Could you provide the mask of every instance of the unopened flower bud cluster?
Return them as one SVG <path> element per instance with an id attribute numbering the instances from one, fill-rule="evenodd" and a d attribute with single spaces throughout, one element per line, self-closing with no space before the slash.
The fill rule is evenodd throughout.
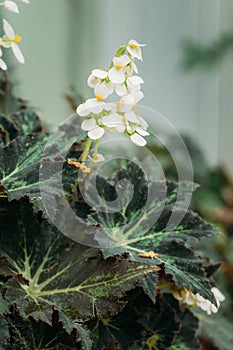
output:
<path id="1" fill-rule="evenodd" d="M 137 75 L 138 71 L 135 63 L 135 59 L 142 60 L 142 52 L 141 48 L 143 45 L 134 40 L 130 40 L 127 45 L 120 47 L 112 61 L 109 69 L 94 69 L 89 77 L 87 82 L 88 86 L 94 89 L 95 98 L 88 99 L 86 102 L 78 106 L 77 113 L 80 117 L 86 117 L 81 126 L 82 129 L 88 132 L 88 137 L 93 140 L 98 140 L 104 135 L 106 131 L 123 133 L 129 137 L 133 143 L 139 146 L 144 146 L 146 143 L 145 136 L 150 135 L 147 131 L 148 125 L 144 119 L 135 113 L 135 109 L 138 103 L 144 96 L 141 90 L 141 86 L 143 79 Z M 115 103 L 108 103 L 104 101 L 115 92 L 119 100 Z"/>
<path id="2" fill-rule="evenodd" d="M 0 39 L 0 69 L 5 70 L 7 70 L 7 66 L 5 62 L 2 58 L 3 54 L 2 47 L 7 49 L 11 48 L 16 58 L 19 62 L 23 64 L 25 62 L 24 57 L 18 45 L 18 44 L 21 40 L 21 36 L 15 33 L 12 27 L 8 21 L 4 19 L 3 20 L 3 24 L 4 34 Z M 8 0 L 4 0 L 6 1 L 0 1 L 0 5 L 9 11 L 19 14 L 19 9 L 17 3 L 14 1 Z M 19 0 L 22 2 L 26 4 L 30 4 L 29 0 Z"/>

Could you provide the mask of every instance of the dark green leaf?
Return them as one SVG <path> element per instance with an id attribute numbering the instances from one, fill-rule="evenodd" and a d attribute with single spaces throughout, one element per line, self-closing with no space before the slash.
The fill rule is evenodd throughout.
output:
<path id="1" fill-rule="evenodd" d="M 87 191 L 89 202 L 94 199 L 100 206 L 99 211 L 89 216 L 89 223 L 101 226 L 97 232 L 96 237 L 103 251 L 105 257 L 127 254 L 129 260 L 146 263 L 150 265 L 163 265 L 166 274 L 170 275 L 178 286 L 184 285 L 208 299 L 214 301 L 209 281 L 206 277 L 203 267 L 199 259 L 189 247 L 192 241 L 219 233 L 216 229 L 204 221 L 195 213 L 183 210 L 182 202 L 185 203 L 193 185 L 188 183 L 183 183 L 182 194 L 178 196 L 179 189 L 177 184 L 173 183 L 157 182 L 147 184 L 140 168 L 129 162 L 126 168 L 116 173 L 115 177 L 111 179 L 111 184 L 116 187 L 116 192 L 113 192 L 112 202 L 107 203 L 110 208 L 121 208 L 116 212 L 104 212 L 104 190 L 98 192 L 99 199 L 93 195 L 94 191 L 91 184 Z M 142 256 L 150 252 L 158 253 L 158 257 L 154 259 Z M 177 226 L 168 225 L 172 215 L 174 221 L 181 219 Z M 149 287 L 148 282 L 145 281 L 144 288 L 151 296 L 151 282 Z M 134 189 L 130 196 L 130 186 Z M 156 285 L 155 280 L 153 285 L 155 291 Z"/>
<path id="2" fill-rule="evenodd" d="M 3 300 L 2 296 L 0 294 L 0 349 L 5 349 L 7 342 L 9 338 L 9 332 L 7 323 L 3 315 L 8 311 L 8 307 L 7 303 Z"/>
<path id="3" fill-rule="evenodd" d="M 28 135 L 34 133 L 40 133 L 43 131 L 42 124 L 37 114 L 32 110 L 28 108 L 27 109 L 23 109 L 13 115 L 11 119 L 14 125 L 18 132 L 18 135 L 22 136 L 24 135 Z"/>
<path id="4" fill-rule="evenodd" d="M 10 202 L 0 224 L 1 256 L 6 257 L 8 265 L 6 275 L 11 268 L 12 278 L 7 281 L 3 287 L 5 291 L 4 297 L 10 303 L 16 302 L 21 311 L 22 315 L 32 316 L 37 320 L 42 320 L 48 322 L 51 310 L 50 306 L 54 304 L 58 309 L 68 313 L 73 318 L 87 319 L 94 316 L 95 312 L 101 317 L 118 312 L 124 305 L 120 299 L 124 296 L 125 292 L 135 287 L 142 277 L 157 270 L 155 266 L 148 266 L 142 263 L 132 262 L 124 260 L 109 259 L 105 261 L 97 249 L 89 248 L 75 243 L 51 227 L 47 221 L 35 216 L 29 203 L 25 198 L 18 201 Z"/>
<path id="5" fill-rule="evenodd" d="M 38 184 L 39 180 L 39 170 L 42 152 L 48 138 L 48 135 L 39 134 L 26 136 L 12 141 L 9 145 L 0 149 L 0 182 L 3 186 L 10 199 L 19 198 L 26 195 L 30 195 L 32 197 L 39 196 L 39 188 Z"/>
<path id="6" fill-rule="evenodd" d="M 23 349 L 28 350 L 47 350 L 70 349 L 91 350 L 91 342 L 88 331 L 81 327 L 74 329 L 70 332 L 67 332 L 63 327 L 63 325 L 59 318 L 59 313 L 55 310 L 52 311 L 51 316 L 51 326 L 41 321 L 35 321 L 34 319 L 30 318 L 26 320 L 22 318 L 17 308 L 13 306 L 11 312 L 6 317 L 7 321 L 10 327 L 11 333 L 11 337 L 5 350 L 12 350 L 12 346 L 17 350 Z M 84 345 L 82 341 L 79 338 L 81 329 L 85 332 L 86 340 L 86 345 L 88 336 L 89 338 L 89 343 L 88 347 Z"/>

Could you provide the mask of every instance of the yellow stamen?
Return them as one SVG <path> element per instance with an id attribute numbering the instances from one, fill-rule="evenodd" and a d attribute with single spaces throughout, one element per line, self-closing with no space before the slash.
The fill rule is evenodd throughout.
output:
<path id="1" fill-rule="evenodd" d="M 133 49 L 134 49 L 138 48 L 138 45 L 136 44 L 130 44 L 129 46 Z"/>
<path id="2" fill-rule="evenodd" d="M 22 38 L 20 35 L 16 34 L 13 40 L 13 42 L 17 43 L 20 42 L 21 42 Z"/>
<path id="3" fill-rule="evenodd" d="M 116 69 L 120 70 L 120 69 L 124 68 L 124 66 L 117 64 L 119 65 L 115 65 Z"/>
<path id="4" fill-rule="evenodd" d="M 127 122 L 127 120 L 124 116 L 123 118 L 123 123 L 126 124 Z"/>
<path id="5" fill-rule="evenodd" d="M 137 104 L 133 104 L 132 108 L 134 109 L 137 108 Z"/>
<path id="6" fill-rule="evenodd" d="M 116 106 L 119 111 L 121 107 L 121 103 L 119 101 L 116 105 Z"/>
<path id="7" fill-rule="evenodd" d="M 100 95 L 96 95 L 96 99 L 99 101 L 102 101 L 103 99 L 104 98 Z"/>

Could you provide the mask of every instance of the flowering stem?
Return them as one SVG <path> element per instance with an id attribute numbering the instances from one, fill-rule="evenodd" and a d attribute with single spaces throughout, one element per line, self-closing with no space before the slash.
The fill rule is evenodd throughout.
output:
<path id="1" fill-rule="evenodd" d="M 94 154 L 93 158 L 95 162 L 97 159 L 97 155 L 99 142 L 98 138 L 95 142 Z"/>
<path id="2" fill-rule="evenodd" d="M 91 146 L 92 140 L 93 139 L 88 138 L 86 144 L 84 151 L 81 157 L 81 160 L 84 162 L 85 161 L 87 157 Z"/>

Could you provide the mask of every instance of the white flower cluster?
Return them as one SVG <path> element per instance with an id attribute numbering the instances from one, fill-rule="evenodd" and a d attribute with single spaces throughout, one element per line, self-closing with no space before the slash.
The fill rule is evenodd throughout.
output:
<path id="1" fill-rule="evenodd" d="M 17 34 L 16 35 L 12 27 L 9 23 L 9 22 L 4 19 L 3 22 L 4 33 L 3 37 L 0 37 L 0 69 L 5 70 L 7 70 L 7 66 L 4 60 L 1 58 L 3 54 L 1 47 L 7 48 L 11 48 L 16 58 L 19 62 L 23 64 L 25 62 L 24 57 L 18 45 L 22 38 Z M 4 0 L 6 1 L 0 2 L 0 6 L 2 6 L 9 11 L 13 12 L 17 14 L 19 13 L 19 9 L 18 6 L 15 1 L 8 0 Z M 19 0 L 22 2 L 26 4 L 30 4 L 29 0 Z"/>
<path id="2" fill-rule="evenodd" d="M 146 45 L 139 44 L 136 40 L 130 40 L 126 46 L 120 47 L 108 70 L 102 69 L 94 69 L 89 77 L 87 82 L 88 86 L 94 89 L 95 98 L 88 99 L 86 102 L 77 107 L 77 114 L 81 117 L 87 117 L 80 126 L 83 130 L 88 131 L 88 137 L 93 140 L 98 140 L 104 135 L 106 130 L 119 132 L 129 136 L 133 143 L 139 146 L 143 146 L 147 143 L 144 137 L 150 134 L 147 131 L 148 125 L 142 117 L 137 115 L 134 111 L 138 103 L 144 96 L 141 90 L 141 86 L 143 80 L 138 74 L 137 66 L 134 62 L 136 58 L 142 61 L 142 56 L 141 47 Z M 103 101 L 107 98 L 115 92 L 119 99 L 118 103 L 108 103 Z"/>
<path id="3" fill-rule="evenodd" d="M 218 288 L 214 287 L 211 290 L 213 294 L 216 301 L 217 306 L 213 304 L 208 300 L 201 296 L 199 293 L 195 294 L 190 290 L 184 287 L 180 288 L 176 288 L 172 289 L 172 293 L 175 298 L 192 307 L 196 306 L 200 308 L 208 314 L 210 315 L 212 313 L 217 313 L 221 302 L 225 301 L 225 296 L 222 294 Z"/>

